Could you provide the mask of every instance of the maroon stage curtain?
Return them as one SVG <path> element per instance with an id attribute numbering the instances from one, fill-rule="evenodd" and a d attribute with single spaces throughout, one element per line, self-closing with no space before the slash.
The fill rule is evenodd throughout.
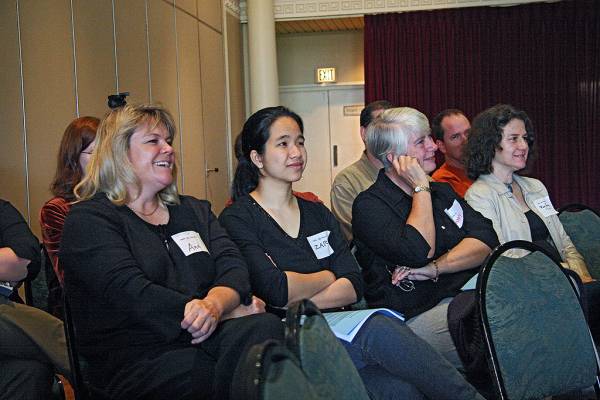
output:
<path id="1" fill-rule="evenodd" d="M 540 3 L 507 7 L 484 7 L 365 16 L 365 101 L 386 99 L 397 105 L 415 107 L 430 117 L 446 108 L 460 108 L 471 118 L 484 109 L 498 103 L 508 103 L 527 112 L 533 121 L 540 155 L 530 175 L 541 179 L 548 188 L 555 207 L 578 201 L 600 210 L 600 6 L 596 0 L 578 0 L 548 4 Z"/>

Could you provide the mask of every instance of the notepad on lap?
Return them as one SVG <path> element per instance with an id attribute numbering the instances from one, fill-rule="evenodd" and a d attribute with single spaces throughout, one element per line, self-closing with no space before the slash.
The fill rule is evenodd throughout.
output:
<path id="1" fill-rule="evenodd" d="M 352 342 L 352 341 L 363 325 L 373 314 L 378 313 L 397 318 L 404 321 L 404 316 L 396 311 L 384 308 L 379 308 L 375 309 L 349 311 L 325 313 L 324 316 L 335 335 L 339 338 L 348 342 Z"/>
<path id="2" fill-rule="evenodd" d="M 461 289 L 461 290 L 465 291 L 466 290 L 472 290 L 476 289 L 477 280 L 478 278 L 478 274 L 475 274 L 470 280 L 465 283 Z"/>

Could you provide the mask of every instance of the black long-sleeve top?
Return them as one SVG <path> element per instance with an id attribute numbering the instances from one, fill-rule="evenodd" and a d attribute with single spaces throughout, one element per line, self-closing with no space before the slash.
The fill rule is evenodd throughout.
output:
<path id="1" fill-rule="evenodd" d="M 65 274 L 65 291 L 70 302 L 82 353 L 101 370 L 105 366 L 113 369 L 119 364 L 177 344 L 189 345 L 192 337 L 180 327 L 186 303 L 195 298 L 203 298 L 211 288 L 218 286 L 230 287 L 238 292 L 241 299 L 249 298 L 250 288 L 247 268 L 237 248 L 229 238 L 210 209 L 210 203 L 181 195 L 181 205 L 168 206 L 169 224 L 156 226 L 146 223 L 127 207 L 113 205 L 104 194 L 97 194 L 94 198 L 74 205 L 66 219 L 59 254 Z M 177 233 L 196 231 L 208 250 L 185 255 L 172 236 Z"/>
<path id="2" fill-rule="evenodd" d="M 0 248 L 7 247 L 11 249 L 18 257 L 32 261 L 28 265 L 28 274 L 26 279 L 33 279 L 39 271 L 40 267 L 40 246 L 37 238 L 34 236 L 29 227 L 19 212 L 8 201 L 0 200 Z"/>
<path id="3" fill-rule="evenodd" d="M 371 307 L 387 307 L 399 310 L 409 318 L 428 310 L 444 298 L 455 296 L 463 285 L 477 272 L 477 268 L 455 273 L 441 275 L 438 281 L 414 281 L 415 287 L 413 291 L 407 292 L 391 284 L 391 275 L 396 265 L 414 268 L 422 267 L 450 250 L 465 238 L 473 238 L 481 241 L 493 249 L 499 243 L 491 222 L 473 209 L 453 191 L 447 183 L 430 183 L 436 239 L 433 258 L 428 258 L 430 246 L 417 229 L 405 223 L 412 208 L 412 198 L 390 180 L 381 169 L 375 184 L 358 196 L 353 205 L 352 227 L 357 250 L 356 257 L 363 270 L 363 275 L 366 285 L 365 298 Z M 452 206 L 456 200 L 464 212 L 464 224 L 460 229 L 444 211 Z"/>
<path id="4" fill-rule="evenodd" d="M 328 269 L 338 278 L 347 278 L 353 286 L 359 300 L 362 296 L 362 282 L 358 266 L 339 228 L 339 224 L 333 215 L 323 204 L 312 202 L 297 198 L 300 211 L 300 228 L 297 238 L 290 237 L 251 196 L 244 196 L 222 212 L 218 220 L 226 229 L 233 241 L 238 245 L 248 264 L 252 288 L 255 294 L 268 304 L 278 307 L 284 307 L 288 301 L 288 284 L 285 270 L 300 273 L 313 273 Z M 307 238 L 329 230 L 327 242 L 333 251 L 331 255 L 318 259 Z"/>

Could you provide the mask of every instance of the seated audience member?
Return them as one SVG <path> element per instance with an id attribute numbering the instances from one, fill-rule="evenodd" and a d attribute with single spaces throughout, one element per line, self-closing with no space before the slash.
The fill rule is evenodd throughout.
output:
<path id="1" fill-rule="evenodd" d="M 375 182 L 378 172 L 382 167 L 382 165 L 375 155 L 371 154 L 366 147 L 361 158 L 351 165 L 347 167 L 337 174 L 333 182 L 331 190 L 331 208 L 333 213 L 339 222 L 343 233 L 348 241 L 352 241 L 352 228 L 351 224 L 352 214 L 352 206 L 355 199 L 358 194 L 365 190 Z M 385 110 L 392 107 L 391 103 L 385 100 L 370 102 L 361 112 L 360 117 L 360 133 L 363 143 L 366 143 L 366 129 L 370 122 Z"/>
<path id="2" fill-rule="evenodd" d="M 429 135 L 430 131 L 427 117 L 415 109 L 404 107 L 387 110 L 371 123 L 367 131 L 367 147 L 372 154 L 376 154 L 384 166 L 374 185 L 358 196 L 353 205 L 353 228 L 358 260 L 363 269 L 363 275 L 366 285 L 365 298 L 371 307 L 389 307 L 400 311 L 408 317 L 407 325 L 457 366 L 461 364 L 448 330 L 447 309 L 452 298 L 459 293 L 463 285 L 477 272 L 477 268 L 498 242 L 491 223 L 476 212 L 445 183 L 430 182 L 429 174 L 435 167 L 436 146 Z"/>
<path id="3" fill-rule="evenodd" d="M 563 261 L 565 267 L 577 272 L 584 282 L 592 281 L 582 256 L 577 250 L 566 233 L 550 200 L 546 187 L 537 179 L 522 176 L 517 173 L 529 167 L 535 155 L 535 136 L 532 123 L 527 114 L 508 105 L 499 104 L 480 113 L 473 122 L 472 136 L 467 143 L 466 156 L 469 175 L 476 181 L 468 191 L 465 198 L 469 204 L 492 222 L 501 243 L 514 240 L 532 241 L 550 251 Z M 519 250 L 514 250 L 518 256 L 524 254 Z"/>
<path id="4" fill-rule="evenodd" d="M 221 213 L 220 220 L 249 263 L 251 284 L 256 294 L 271 306 L 284 307 L 301 299 L 309 298 L 322 309 L 334 309 L 354 303 L 361 297 L 362 285 L 359 269 L 332 213 L 322 204 L 305 200 L 292 192 L 292 183 L 301 179 L 307 160 L 302 120 L 298 115 L 284 107 L 271 107 L 257 111 L 247 120 L 242 131 L 243 153 L 239 159 L 232 190 L 235 203 Z M 377 314 L 366 322 L 352 343 L 343 342 L 361 375 L 368 391 L 374 399 L 459 399 L 482 398 L 444 358 L 397 319 Z"/>
<path id="5" fill-rule="evenodd" d="M 585 291 L 589 306 L 590 325 L 596 337 L 600 337 L 600 318 L 597 311 L 600 300 L 600 283 L 593 280 L 588 271 L 585 261 L 564 230 L 543 183 L 536 179 L 522 176 L 518 173 L 529 169 L 536 153 L 534 126 L 526 113 L 509 105 L 499 104 L 480 113 L 473 121 L 473 127 L 465 151 L 468 172 L 471 177 L 476 180 L 466 194 L 465 198 L 470 205 L 491 221 L 501 243 L 516 240 L 532 241 L 549 251 L 558 260 L 562 260 L 563 266 L 577 273 L 584 283 Z M 519 257 L 525 254 L 524 250 L 514 249 L 508 255 Z"/>
<path id="6" fill-rule="evenodd" d="M 232 376 L 239 361 L 249 347 L 270 338 L 283 339 L 281 322 L 275 315 L 264 313 L 264 304 L 250 296 L 250 286 L 247 268 L 238 250 L 217 221 L 208 202 L 177 194 L 176 183 L 176 160 L 172 144 L 175 133 L 175 125 L 171 115 L 162 107 L 149 105 L 127 105 L 113 110 L 101 121 L 95 143 L 96 147 L 85 177 L 74 190 L 79 202 L 73 205 L 65 223 L 59 256 L 64 270 L 65 292 L 70 302 L 81 353 L 88 363 L 92 384 L 116 399 L 148 398 L 199 399 L 229 399 Z"/>
<path id="7" fill-rule="evenodd" d="M 322 203 L 322 201 L 315 193 L 311 192 L 305 192 L 293 191 L 294 196 L 304 199 L 309 201 Z M 236 138 L 234 145 L 234 152 L 237 161 L 242 157 L 242 136 L 240 132 Z M 225 205 L 227 207 L 233 204 L 233 198 L 229 198 Z"/>
<path id="8" fill-rule="evenodd" d="M 58 252 L 65 218 L 69 211 L 71 203 L 74 199 L 73 189 L 80 181 L 84 175 L 86 166 L 94 149 L 94 141 L 99 121 L 96 117 L 80 117 L 71 122 L 67 127 L 62 138 L 58 154 L 56 172 L 50 187 L 54 197 L 45 203 L 40 212 L 40 221 L 42 236 L 42 240 L 52 264 L 53 269 L 60 285 L 55 285 L 49 281 L 51 293 L 49 297 L 49 307 L 52 314 L 58 317 L 62 315 L 62 291 L 63 273 L 58 261 Z"/>
<path id="9" fill-rule="evenodd" d="M 463 160 L 463 147 L 467 140 L 468 131 L 470 124 L 463 112 L 457 109 L 448 109 L 443 111 L 434 117 L 431 124 L 431 129 L 439 150 L 444 154 L 445 160 L 443 164 L 433 173 L 432 177 L 435 181 L 448 183 L 459 196 L 463 198 L 467 190 L 473 182 L 467 175 Z"/>
<path id="10" fill-rule="evenodd" d="M 69 377 L 69 367 L 63 326 L 61 321 L 38 309 L 10 301 L 8 297 L 19 281 L 26 279 L 33 279 L 39 270 L 39 243 L 18 211 L 8 202 L 0 200 L 0 399 L 21 399 L 30 400 L 47 399 L 51 397 L 51 388 L 54 371 Z"/>

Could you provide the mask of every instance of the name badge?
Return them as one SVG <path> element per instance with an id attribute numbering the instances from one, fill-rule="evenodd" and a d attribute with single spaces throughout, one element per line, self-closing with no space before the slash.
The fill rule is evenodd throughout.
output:
<path id="1" fill-rule="evenodd" d="M 196 253 L 201 252 L 205 252 L 209 253 L 208 249 L 197 232 L 193 231 L 184 231 L 171 236 L 172 238 L 185 255 L 186 256 Z"/>
<path id="2" fill-rule="evenodd" d="M 0 281 L 0 295 L 4 296 L 5 297 L 9 297 L 12 293 L 14 288 L 10 282 L 2 281 Z"/>
<path id="3" fill-rule="evenodd" d="M 549 216 L 558 214 L 558 213 L 554 208 L 548 195 L 545 197 L 541 198 L 534 201 L 535 206 L 541 214 L 545 217 L 549 217 Z"/>
<path id="4" fill-rule="evenodd" d="M 334 251 L 329 244 L 328 239 L 331 231 L 327 230 L 317 234 L 307 237 L 307 239 L 317 259 L 322 259 L 332 255 Z"/>
<path id="5" fill-rule="evenodd" d="M 455 199 L 451 207 L 447 209 L 443 210 L 453 222 L 460 228 L 462 228 L 464 220 L 464 212 L 459 202 Z"/>

